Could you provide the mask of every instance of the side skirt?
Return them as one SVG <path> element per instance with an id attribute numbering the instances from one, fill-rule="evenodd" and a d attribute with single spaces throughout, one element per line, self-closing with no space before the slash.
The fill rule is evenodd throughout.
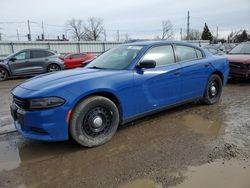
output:
<path id="1" fill-rule="evenodd" d="M 122 121 L 121 125 L 122 125 L 140 118 L 150 115 L 163 111 L 169 109 L 188 103 L 202 99 L 202 97 L 195 97 L 191 99 L 190 99 L 180 102 L 170 105 L 166 106 L 156 109 L 154 109 L 154 110 L 139 114 L 135 116 L 134 116 Z"/>

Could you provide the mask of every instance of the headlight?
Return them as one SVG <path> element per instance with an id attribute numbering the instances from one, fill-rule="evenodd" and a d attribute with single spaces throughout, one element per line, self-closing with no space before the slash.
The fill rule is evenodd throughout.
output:
<path id="1" fill-rule="evenodd" d="M 37 110 L 35 109 L 42 109 L 51 108 L 63 105 L 65 102 L 65 100 L 61 98 L 57 97 L 49 97 L 45 98 L 41 98 L 31 99 L 29 101 L 31 111 L 33 109 Z"/>

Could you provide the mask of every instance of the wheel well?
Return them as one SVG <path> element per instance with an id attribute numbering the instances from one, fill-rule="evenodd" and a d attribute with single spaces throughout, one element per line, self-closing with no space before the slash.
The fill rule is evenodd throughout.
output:
<path id="1" fill-rule="evenodd" d="M 0 66 L 0 68 L 1 68 L 7 71 L 8 75 L 9 77 L 10 75 L 10 74 L 9 70 L 2 66 Z"/>
<path id="2" fill-rule="evenodd" d="M 224 84 L 224 78 L 223 74 L 219 71 L 217 71 L 213 72 L 214 75 L 218 75 L 221 79 L 222 80 L 222 84 Z"/>
<path id="3" fill-rule="evenodd" d="M 120 117 L 120 122 L 122 122 L 122 117 L 123 117 L 122 115 L 123 113 L 121 105 L 118 99 L 113 93 L 109 92 L 95 92 L 83 97 L 83 98 L 79 100 L 75 106 L 81 101 L 86 99 L 87 97 L 96 96 L 100 96 L 105 97 L 112 101 L 113 102 L 114 102 L 118 109 Z"/>

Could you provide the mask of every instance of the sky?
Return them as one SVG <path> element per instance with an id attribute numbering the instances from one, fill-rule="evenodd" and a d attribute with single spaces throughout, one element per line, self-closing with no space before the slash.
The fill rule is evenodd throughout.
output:
<path id="1" fill-rule="evenodd" d="M 4 40 L 18 40 L 18 35 L 20 40 L 28 40 L 25 36 L 28 33 L 27 20 L 30 20 L 31 33 L 33 39 L 42 33 L 42 22 L 44 23 L 45 37 L 53 38 L 64 33 L 70 38 L 70 34 L 65 31 L 65 23 L 72 18 L 87 20 L 88 17 L 99 17 L 103 19 L 104 25 L 107 35 L 107 40 L 112 41 L 116 40 L 118 29 L 120 34 L 120 39 L 124 38 L 127 33 L 130 38 L 152 39 L 161 34 L 161 24 L 163 20 L 170 20 L 174 28 L 175 35 L 175 39 L 180 39 L 180 27 L 185 33 L 187 26 L 187 12 L 190 11 L 190 28 L 202 31 L 205 21 L 214 35 L 218 26 L 219 37 L 226 37 L 232 31 L 243 29 L 247 29 L 250 33 L 250 0 L 159 0 L 69 0 L 44 0 L 40 1 L 34 0 L 0 0 L 0 31 Z"/>

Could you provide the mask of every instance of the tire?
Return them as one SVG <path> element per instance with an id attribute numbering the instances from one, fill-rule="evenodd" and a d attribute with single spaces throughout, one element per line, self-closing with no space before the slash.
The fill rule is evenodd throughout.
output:
<path id="1" fill-rule="evenodd" d="M 0 66 L 0 81 L 3 81 L 8 79 L 9 75 L 8 71 L 4 68 L 1 68 Z"/>
<path id="2" fill-rule="evenodd" d="M 70 121 L 70 133 L 74 140 L 81 145 L 87 147 L 93 147 L 101 145 L 107 142 L 112 138 L 116 131 L 118 127 L 119 123 L 119 112 L 116 106 L 112 101 L 107 98 L 100 96 L 94 96 L 87 98 L 79 103 L 75 108 L 72 113 Z"/>
<path id="3" fill-rule="evenodd" d="M 57 64 L 50 64 L 49 66 L 48 64 L 47 71 L 47 72 L 51 72 L 60 71 L 61 69 L 61 67 Z"/>
<path id="4" fill-rule="evenodd" d="M 223 82 L 222 84 L 222 80 L 219 75 L 214 74 L 212 75 L 211 75 L 208 81 L 207 85 L 202 102 L 208 105 L 211 105 L 217 103 L 219 100 L 222 92 Z"/>

